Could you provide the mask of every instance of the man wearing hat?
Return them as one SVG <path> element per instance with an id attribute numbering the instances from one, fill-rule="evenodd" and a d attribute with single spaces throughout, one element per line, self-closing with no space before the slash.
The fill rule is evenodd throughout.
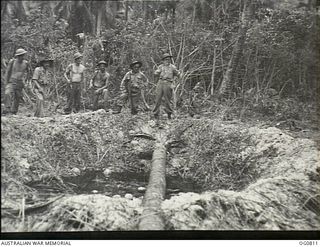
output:
<path id="1" fill-rule="evenodd" d="M 156 119 L 159 119 L 160 107 L 162 101 L 162 97 L 164 97 L 164 103 L 165 111 L 168 115 L 168 119 L 171 119 L 172 114 L 173 110 L 173 103 L 172 101 L 174 82 L 175 77 L 179 77 L 180 73 L 177 69 L 172 63 L 171 65 L 171 55 L 167 53 L 165 53 L 162 58 L 162 62 L 163 62 L 157 69 L 154 73 L 155 75 L 155 82 L 157 83 L 156 90 L 156 101 L 154 109 L 153 108 L 153 113 Z"/>
<path id="2" fill-rule="evenodd" d="M 24 60 L 24 57 L 27 51 L 21 48 L 18 48 L 15 53 L 15 58 L 11 59 L 6 70 L 5 79 L 5 108 L 3 113 L 9 113 L 16 114 L 18 111 L 20 101 L 22 98 L 22 91 L 24 87 L 24 81 L 26 72 L 30 69 L 28 61 Z"/>
<path id="3" fill-rule="evenodd" d="M 69 65 L 68 66 L 64 75 L 67 81 L 68 85 L 68 93 L 67 106 L 64 112 L 68 114 L 72 112 L 72 111 L 77 112 L 80 110 L 81 93 L 81 89 L 82 85 L 84 82 L 84 76 L 85 68 L 86 67 L 81 64 L 82 55 L 78 52 L 74 54 L 74 58 L 75 62 Z"/>
<path id="4" fill-rule="evenodd" d="M 52 67 L 53 63 L 53 59 L 48 58 L 44 58 L 40 60 L 39 64 L 40 66 L 35 68 L 33 75 L 32 80 L 34 87 L 34 92 L 36 96 L 36 103 L 34 116 L 37 117 L 43 117 L 44 115 L 44 100 L 47 96 L 49 87 L 50 75 L 49 68 Z"/>
<path id="5" fill-rule="evenodd" d="M 120 108 L 118 112 L 121 112 L 122 107 L 123 107 L 127 100 L 129 100 L 131 113 L 132 114 L 134 115 L 138 113 L 139 104 L 140 96 L 141 96 L 146 109 L 150 108 L 146 102 L 144 95 L 144 89 L 148 81 L 147 77 L 139 70 L 142 66 L 142 62 L 138 61 L 134 61 L 134 62 L 130 64 L 131 71 L 130 69 L 130 71 L 126 73 L 121 82 L 120 87 L 120 93 L 121 91 L 119 106 Z"/>
<path id="6" fill-rule="evenodd" d="M 100 61 L 98 64 L 98 70 L 96 70 L 93 77 L 90 81 L 89 84 L 89 88 L 92 92 L 93 110 L 97 110 L 98 108 L 99 97 L 102 95 L 104 100 L 105 108 L 107 109 L 109 105 L 109 94 L 108 90 L 110 74 L 106 71 L 107 63 L 104 61 Z"/>

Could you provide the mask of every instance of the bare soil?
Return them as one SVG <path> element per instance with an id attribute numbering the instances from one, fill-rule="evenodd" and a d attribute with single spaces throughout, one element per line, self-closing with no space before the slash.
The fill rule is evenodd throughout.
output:
<path id="1" fill-rule="evenodd" d="M 240 121 L 226 121 L 209 116 L 196 119 L 182 116 L 169 122 L 162 120 L 162 127 L 158 128 L 146 113 L 132 117 L 126 112 L 116 115 L 101 110 L 94 112 L 87 112 L 65 116 L 57 115 L 40 119 L 24 115 L 1 117 L 1 190 L 2 221 L 1 228 L 2 232 L 41 231 L 71 231 L 136 230 L 142 211 L 143 190 L 147 185 L 151 159 L 154 142 L 153 138 L 163 134 L 169 136 L 174 141 L 168 146 L 167 187 L 166 200 L 161 204 L 167 230 L 316 230 L 320 229 L 319 162 L 320 156 L 316 140 L 307 137 L 317 137 L 319 132 L 310 135 L 310 131 L 294 132 L 269 126 L 264 123 L 244 123 Z"/>

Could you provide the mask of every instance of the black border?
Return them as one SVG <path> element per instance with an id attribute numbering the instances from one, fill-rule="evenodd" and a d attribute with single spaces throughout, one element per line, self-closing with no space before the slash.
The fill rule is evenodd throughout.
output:
<path id="1" fill-rule="evenodd" d="M 89 232 L 39 232 L 7 233 L 0 233 L 0 239 L 3 240 L 320 240 L 320 230 L 314 231 L 246 231 L 240 230 L 242 231 L 123 231 Z"/>
<path id="2" fill-rule="evenodd" d="M 1 233 L 0 238 L 2 240 L 320 240 L 320 231 L 111 231 L 105 232 L 56 232 L 10 233 Z"/>

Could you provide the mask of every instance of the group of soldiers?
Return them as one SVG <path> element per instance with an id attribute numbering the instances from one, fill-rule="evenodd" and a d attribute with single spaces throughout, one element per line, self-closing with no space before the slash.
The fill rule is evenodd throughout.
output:
<path id="1" fill-rule="evenodd" d="M 145 90 L 148 83 L 148 78 L 140 71 L 143 65 L 141 61 L 135 61 L 130 64 L 130 70 L 124 76 L 120 85 L 120 96 L 117 101 L 117 108 L 116 113 L 120 113 L 126 103 L 129 102 L 129 106 L 132 114 L 137 114 L 141 108 L 141 99 L 146 109 L 150 109 L 145 99 Z M 5 95 L 4 106 L 5 104 L 4 114 L 15 114 L 18 112 L 19 104 L 22 98 L 22 94 L 24 86 L 24 77 L 30 64 L 25 59 L 26 50 L 19 48 L 16 52 L 14 58 L 10 60 L 6 70 L 5 81 Z M 163 101 L 164 109 L 167 114 L 169 120 L 172 118 L 173 108 L 173 92 L 174 82 L 180 75 L 179 71 L 171 62 L 172 55 L 165 53 L 162 57 L 162 64 L 154 71 L 156 87 L 156 94 L 155 105 L 152 111 L 155 118 L 159 120 L 160 108 Z M 67 114 L 80 111 L 81 106 L 81 92 L 85 82 L 85 78 L 84 74 L 86 69 L 81 63 L 83 55 L 78 52 L 74 54 L 74 62 L 68 65 L 64 74 L 67 84 L 67 105 L 64 111 Z M 44 117 L 44 102 L 47 98 L 48 88 L 50 85 L 50 69 L 53 65 L 53 59 L 45 58 L 39 61 L 39 66 L 35 68 L 32 78 L 32 83 L 36 100 L 34 116 L 40 117 Z M 97 69 L 90 80 L 88 89 L 91 93 L 92 105 L 93 110 L 97 110 L 99 99 L 103 99 L 105 109 L 109 109 L 110 96 L 109 91 L 110 79 L 110 75 L 107 71 L 108 64 L 104 61 L 100 61 L 97 65 Z"/>

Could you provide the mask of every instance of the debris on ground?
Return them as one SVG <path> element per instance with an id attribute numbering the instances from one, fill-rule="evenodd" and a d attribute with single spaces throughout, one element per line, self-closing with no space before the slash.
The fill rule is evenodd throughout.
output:
<path id="1" fill-rule="evenodd" d="M 138 224 L 142 211 L 142 198 L 146 188 L 154 144 L 154 140 L 164 135 L 171 136 L 168 142 L 167 191 L 166 200 L 161 204 L 167 230 L 312 230 L 319 229 L 320 200 L 318 191 L 319 179 L 319 152 L 315 140 L 299 138 L 275 127 L 254 126 L 239 122 L 231 122 L 208 118 L 194 119 L 177 118 L 164 125 L 160 132 L 147 115 L 142 114 L 133 117 L 125 113 L 115 115 L 99 110 L 94 112 L 39 118 L 20 116 L 1 117 L 2 147 L 1 201 L 2 205 L 2 231 L 94 231 L 117 230 L 137 230 Z M 31 205 L 47 205 L 41 208 L 34 206 L 34 210 L 28 211 Z M 50 201 L 60 195 L 64 195 L 54 202 Z M 89 185 L 89 181 L 94 181 L 94 186 Z"/>

